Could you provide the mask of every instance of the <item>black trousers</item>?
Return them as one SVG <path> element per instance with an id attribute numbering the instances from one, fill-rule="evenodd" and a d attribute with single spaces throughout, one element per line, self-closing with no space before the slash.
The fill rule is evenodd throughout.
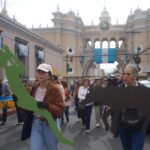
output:
<path id="1" fill-rule="evenodd" d="M 7 107 L 4 107 L 2 110 L 2 115 L 1 119 L 4 124 L 7 120 Z"/>
<path id="2" fill-rule="evenodd" d="M 85 106 L 85 109 L 81 110 L 81 117 L 83 126 L 85 126 L 87 131 L 88 130 L 90 129 L 91 113 L 92 113 L 92 105 L 88 105 L 90 106 Z"/>
<path id="3" fill-rule="evenodd" d="M 111 131 L 114 135 L 118 133 L 118 123 L 119 113 L 116 111 L 112 109 L 106 110 L 106 107 L 103 113 L 102 118 L 102 119 L 104 123 L 105 127 L 105 130 L 109 130 L 109 128 L 111 128 Z M 111 116 L 111 120 L 112 118 L 111 123 L 111 127 L 110 127 L 108 121 L 107 123 L 107 119 L 110 114 Z"/>
<path id="4" fill-rule="evenodd" d="M 17 115 L 18 123 L 22 123 L 24 120 L 25 114 L 23 110 L 24 109 L 19 108 L 16 103 L 15 101 L 16 111 Z"/>

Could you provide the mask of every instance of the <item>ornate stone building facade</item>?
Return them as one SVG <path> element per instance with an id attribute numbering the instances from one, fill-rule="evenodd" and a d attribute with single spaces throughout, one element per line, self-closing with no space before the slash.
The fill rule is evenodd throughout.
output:
<path id="1" fill-rule="evenodd" d="M 57 11 L 53 13 L 53 20 L 54 26 L 49 28 L 31 28 L 32 31 L 50 42 L 51 42 L 62 47 L 65 51 L 64 56 L 64 61 L 63 66 L 67 73 L 69 77 L 76 77 L 92 75 L 96 75 L 96 66 L 93 60 L 93 49 L 97 46 L 102 48 L 106 46 L 109 48 L 113 47 L 117 48 L 117 61 L 120 67 L 120 72 L 127 63 L 134 63 L 134 57 L 137 53 L 141 58 L 141 63 L 138 65 L 141 69 L 142 75 L 149 76 L 150 70 L 149 64 L 150 62 L 149 52 L 150 32 L 150 9 L 144 11 L 138 8 L 134 12 L 130 12 L 130 13 L 127 19 L 126 24 L 117 24 L 119 23 L 113 24 L 111 22 L 111 17 L 105 6 L 99 18 L 99 25 L 90 24 L 92 25 L 84 25 L 84 24 L 81 18 L 77 13 L 77 15 L 71 10 L 67 13 L 63 13 L 59 11 L 59 8 L 57 8 Z"/>
<path id="2" fill-rule="evenodd" d="M 144 11 L 138 8 L 134 12 L 130 12 L 127 19 L 126 24 L 118 24 L 120 23 L 112 24 L 111 21 L 111 17 L 105 6 L 99 18 L 99 24 L 95 25 L 92 22 L 91 25 L 84 25 L 81 17 L 77 13 L 77 15 L 71 10 L 67 13 L 61 13 L 58 6 L 57 10 L 53 14 L 53 20 L 54 26 L 45 28 L 36 28 L 28 29 L 24 26 L 17 22 L 15 18 L 10 19 L 7 14 L 5 6 L 1 13 L 4 15 L 0 15 L 0 19 L 1 43 L 8 44 L 16 55 L 20 57 L 20 58 L 27 67 L 27 71 L 24 75 L 25 77 L 34 78 L 34 70 L 39 62 L 38 61 L 46 62 L 51 64 L 60 71 L 57 74 L 62 76 L 67 75 L 67 77 L 73 78 L 85 76 L 95 76 L 100 75 L 99 66 L 93 62 L 93 51 L 95 47 L 104 48 L 117 48 L 117 58 L 116 60 L 119 64 L 119 71 L 122 71 L 126 64 L 130 63 L 134 63 L 135 56 L 139 56 L 141 58 L 141 62 L 139 65 L 141 74 L 148 78 L 150 75 L 150 66 L 149 68 L 150 60 L 149 52 L 150 34 L 150 9 Z M 22 49 L 26 49 L 28 53 L 23 53 L 24 56 L 19 56 L 17 48 Z"/>
<path id="3" fill-rule="evenodd" d="M 35 34 L 14 19 L 9 18 L 6 11 L 3 10 L 0 14 L 0 48 L 2 48 L 4 44 L 8 46 L 12 52 L 13 53 L 20 59 L 25 66 L 26 70 L 26 72 L 20 75 L 22 79 L 26 79 L 33 80 L 35 79 L 35 72 L 38 64 L 44 62 L 52 65 L 53 72 L 56 74 L 59 72 L 63 72 L 63 57 L 64 50 L 59 46 L 53 44 Z M 6 79 L 4 70 L 0 67 L 0 76 L 2 76 Z"/>

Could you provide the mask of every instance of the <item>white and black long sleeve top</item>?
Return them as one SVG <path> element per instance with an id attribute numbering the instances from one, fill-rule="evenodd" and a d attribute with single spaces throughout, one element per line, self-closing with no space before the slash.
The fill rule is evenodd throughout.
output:
<path id="1" fill-rule="evenodd" d="M 89 87 L 87 87 L 81 86 L 79 89 L 78 94 L 79 102 L 83 101 L 85 99 L 86 95 L 89 91 Z M 86 104 L 86 106 L 94 104 L 92 103 L 94 102 L 89 102 L 91 103 Z"/>
<path id="2" fill-rule="evenodd" d="M 80 101 L 84 100 L 88 91 L 89 87 L 80 86 L 82 87 L 79 88 L 78 95 L 79 101 Z"/>

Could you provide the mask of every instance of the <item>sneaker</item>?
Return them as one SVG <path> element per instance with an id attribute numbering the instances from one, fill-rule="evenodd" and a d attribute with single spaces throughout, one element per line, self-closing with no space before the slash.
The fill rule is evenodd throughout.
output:
<path id="1" fill-rule="evenodd" d="M 100 124 L 98 123 L 96 123 L 96 128 L 99 128 L 100 126 Z"/>
<path id="2" fill-rule="evenodd" d="M 86 130 L 85 133 L 90 133 L 90 130 Z"/>
<path id="3" fill-rule="evenodd" d="M 23 122 L 19 122 L 15 124 L 17 125 L 15 126 L 22 125 L 23 125 Z"/>

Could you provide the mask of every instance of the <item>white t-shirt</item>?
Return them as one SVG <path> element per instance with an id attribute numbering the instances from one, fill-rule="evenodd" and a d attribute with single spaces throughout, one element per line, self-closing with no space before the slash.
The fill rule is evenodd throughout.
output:
<path id="1" fill-rule="evenodd" d="M 46 89 L 41 89 L 43 88 L 38 87 L 35 94 L 35 100 L 38 101 L 43 102 L 44 97 L 46 92 Z"/>
<path id="2" fill-rule="evenodd" d="M 46 91 L 46 89 L 41 89 L 43 88 L 38 87 L 35 94 L 35 100 L 39 102 L 43 102 Z M 36 113 L 34 113 L 34 116 L 38 117 L 42 117 L 42 116 Z"/>

